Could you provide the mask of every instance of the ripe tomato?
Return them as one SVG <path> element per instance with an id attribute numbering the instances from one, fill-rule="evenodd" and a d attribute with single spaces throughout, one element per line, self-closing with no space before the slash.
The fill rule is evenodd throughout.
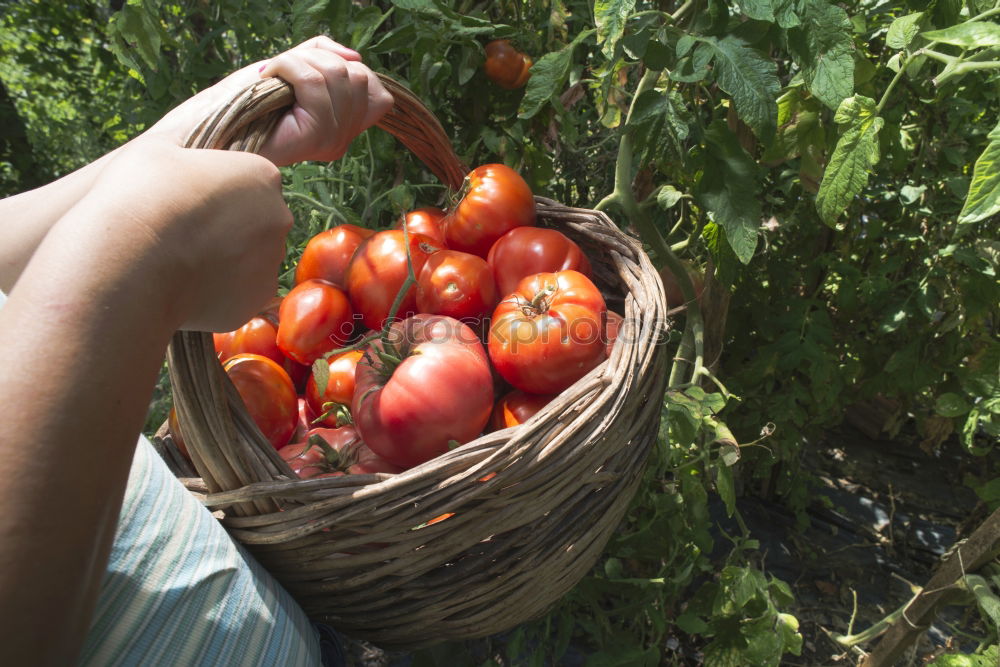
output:
<path id="1" fill-rule="evenodd" d="M 619 334 L 624 318 L 613 311 L 607 310 L 606 314 L 605 331 L 604 335 L 606 343 L 606 356 L 610 357 L 615 341 Z"/>
<path id="2" fill-rule="evenodd" d="M 503 88 L 511 90 L 523 87 L 530 77 L 531 58 L 515 49 L 508 40 L 495 40 L 488 43 L 485 48 L 486 56 L 484 67 L 486 75 L 495 83 Z"/>
<path id="3" fill-rule="evenodd" d="M 219 360 L 223 363 L 236 354 L 249 353 L 264 356 L 280 364 L 284 363 L 285 356 L 276 344 L 277 328 L 270 320 L 259 315 L 252 318 L 241 327 L 233 331 L 222 333 L 213 333 L 213 343 Z"/>
<path id="4" fill-rule="evenodd" d="M 329 376 L 325 392 L 320 393 L 315 374 L 311 374 L 306 384 L 306 399 L 312 412 L 317 416 L 321 416 L 329 410 L 332 412 L 320 422 L 326 426 L 337 427 L 337 410 L 323 407 L 328 403 L 336 403 L 349 407 L 353 398 L 355 386 L 355 373 L 357 364 L 364 353 L 360 350 L 352 350 L 328 359 Z"/>
<path id="5" fill-rule="evenodd" d="M 419 312 L 444 315 L 465 321 L 477 323 L 490 314 L 497 301 L 497 292 L 490 266 L 480 257 L 455 250 L 441 250 L 431 255 L 425 263 L 418 279 L 416 299 L 416 305 Z"/>
<path id="6" fill-rule="evenodd" d="M 288 445 L 279 450 L 279 454 L 289 465 L 296 474 L 303 479 L 343 474 L 400 473 L 401 469 L 380 458 L 363 443 L 353 426 L 346 426 L 339 428 L 318 428 L 310 430 L 301 442 Z"/>
<path id="7" fill-rule="evenodd" d="M 297 395 L 291 380 L 281 366 L 268 358 L 252 354 L 239 354 L 228 360 L 224 365 L 224 369 L 241 396 L 251 417 L 271 444 L 277 449 L 288 443 L 294 433 L 298 417 Z"/>
<path id="8" fill-rule="evenodd" d="M 358 364 L 352 412 L 357 429 L 368 446 L 376 453 L 393 464 L 408 468 L 448 451 L 450 441 L 465 443 L 477 437 L 489 420 L 493 401 L 493 383 L 487 356 L 472 329 L 451 317 L 420 314 L 391 326 L 392 341 L 387 346 L 375 341 Z M 396 354 L 401 361 L 394 367 L 375 351 Z"/>
<path id="9" fill-rule="evenodd" d="M 446 215 L 442 222 L 448 247 L 485 258 L 494 242 L 511 229 L 522 226 L 534 226 L 536 218 L 535 202 L 530 188 L 521 176 L 514 170 L 501 164 L 488 164 L 473 169 L 466 177 L 467 184 L 464 196 L 457 206 Z"/>
<path id="10" fill-rule="evenodd" d="M 394 302 L 407 277 L 407 248 L 402 230 L 386 230 L 377 233 L 367 239 L 359 246 L 349 267 L 346 282 L 350 301 L 360 313 L 362 323 L 370 329 L 381 330 Z M 428 256 L 440 249 L 429 237 L 419 234 L 409 234 L 409 249 L 415 278 L 419 274 Z M 415 285 L 407 291 L 396 315 L 399 320 L 415 312 L 416 300 Z"/>
<path id="11" fill-rule="evenodd" d="M 296 267 L 295 283 L 299 284 L 310 279 L 323 279 L 343 287 L 347 267 L 354 253 L 363 240 L 374 234 L 372 230 L 349 224 L 343 224 L 317 234 L 309 240 Z"/>
<path id="12" fill-rule="evenodd" d="M 315 427 L 312 423 L 315 418 L 315 415 L 309 406 L 305 398 L 299 396 L 297 400 L 297 417 L 296 426 L 291 441 L 298 442 L 304 439 L 307 432 Z"/>
<path id="13" fill-rule="evenodd" d="M 409 212 L 404 215 L 393 225 L 393 229 L 402 229 L 404 217 L 406 222 L 408 234 L 422 234 L 432 239 L 436 246 L 443 248 L 447 247 L 441 222 L 445 214 L 444 210 L 434 207 L 422 207 Z"/>
<path id="14" fill-rule="evenodd" d="M 570 269 L 576 270 L 588 277 L 591 277 L 591 265 L 577 244 L 557 230 L 537 227 L 518 227 L 509 231 L 494 243 L 489 252 L 487 260 L 491 267 L 500 295 L 506 295 L 512 292 L 523 278 L 540 272 L 555 272 Z"/>
<path id="15" fill-rule="evenodd" d="M 491 420 L 491 426 L 494 431 L 519 425 L 529 419 L 551 401 L 556 395 L 544 395 L 528 394 L 520 390 L 514 390 L 502 397 L 495 405 Z"/>
<path id="16" fill-rule="evenodd" d="M 191 458 L 180 431 L 176 408 L 171 407 L 168 417 L 168 430 L 178 450 L 190 462 Z"/>
<path id="17" fill-rule="evenodd" d="M 500 375 L 514 387 L 533 394 L 555 394 L 568 387 L 604 360 L 606 346 L 602 336 L 605 302 L 597 288 L 587 277 L 576 271 L 567 270 L 554 273 L 541 273 L 525 278 L 511 295 L 504 298 L 493 313 L 488 345 L 490 358 Z"/>
<path id="18" fill-rule="evenodd" d="M 351 337 L 354 325 L 352 308 L 345 293 L 332 283 L 317 279 L 311 279 L 295 286 L 284 299 L 280 307 L 277 345 L 287 356 L 299 363 L 308 365 L 324 354 L 344 345 Z"/>

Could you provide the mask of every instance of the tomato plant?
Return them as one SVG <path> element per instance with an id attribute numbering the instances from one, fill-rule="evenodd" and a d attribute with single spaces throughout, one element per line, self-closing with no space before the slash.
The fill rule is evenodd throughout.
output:
<path id="1" fill-rule="evenodd" d="M 514 48 L 507 39 L 490 41 L 485 47 L 486 59 L 484 66 L 484 70 L 487 76 L 495 83 L 501 87 L 510 90 L 521 88 L 526 84 L 531 75 L 530 70 L 532 63 L 531 58 Z"/>
<path id="2" fill-rule="evenodd" d="M 465 443 L 477 437 L 489 420 L 493 402 L 493 381 L 487 357 L 474 332 L 466 325 L 450 317 L 420 314 L 392 325 L 390 332 L 396 334 L 391 341 L 374 341 L 357 367 L 356 388 L 351 410 L 358 431 L 372 450 L 393 464 L 408 468 L 448 451 L 450 442 Z"/>
<path id="3" fill-rule="evenodd" d="M 541 272 L 554 272 L 571 269 L 590 277 L 591 269 L 590 262 L 576 243 L 557 230 L 539 227 L 518 227 L 509 231 L 497 240 L 490 249 L 487 260 L 492 270 L 501 297 L 511 293 L 523 278 Z"/>
<path id="4" fill-rule="evenodd" d="M 229 359 L 223 367 L 242 398 L 251 417 L 271 444 L 277 449 L 288 443 L 294 433 L 298 419 L 298 398 L 291 380 L 281 366 L 268 358 L 252 354 L 239 354 Z"/>
<path id="5" fill-rule="evenodd" d="M 512 293 L 501 302 L 493 313 L 488 344 L 490 357 L 499 374 L 513 386 L 526 392 L 538 394 L 555 394 L 568 387 L 604 360 L 605 346 L 602 334 L 602 324 L 606 307 L 602 295 L 589 279 L 577 271 L 567 270 L 555 273 L 541 273 L 525 278 Z"/>
<path id="6" fill-rule="evenodd" d="M 491 419 L 491 426 L 493 431 L 516 426 L 526 421 L 554 399 L 556 395 L 547 395 L 529 394 L 519 390 L 513 390 L 497 401 Z"/>
<path id="7" fill-rule="evenodd" d="M 283 300 L 279 312 L 279 324 L 277 334 L 277 346 L 289 357 L 298 363 L 308 365 L 324 354 L 344 345 L 353 333 L 354 323 L 351 305 L 344 291 L 330 282 L 318 279 L 311 279 L 295 286 Z"/>
<path id="8" fill-rule="evenodd" d="M 449 248 L 477 255 L 485 258 L 494 242 L 511 229 L 521 226 L 533 226 L 536 219 L 536 207 L 531 189 L 517 172 L 503 164 L 486 164 L 472 170 L 467 176 L 462 199 L 443 219 L 446 240 Z"/>
<path id="9" fill-rule="evenodd" d="M 367 239 L 359 246 L 349 267 L 346 282 L 350 300 L 360 313 L 362 323 L 370 329 L 381 330 L 398 294 L 408 277 L 407 252 L 409 248 L 414 277 L 418 276 L 427 258 L 440 249 L 429 237 L 419 234 L 408 234 L 408 247 L 402 230 L 386 230 L 377 233 Z M 416 288 L 414 284 L 405 294 L 396 313 L 396 318 L 403 318 L 415 312 L 416 302 Z"/>
<path id="10" fill-rule="evenodd" d="M 295 283 L 299 284 L 311 279 L 322 279 L 341 287 L 345 286 L 345 276 L 347 268 L 354 253 L 362 241 L 373 234 L 373 230 L 368 229 L 351 224 L 343 224 L 321 232 L 309 239 L 295 268 Z"/>
<path id="11" fill-rule="evenodd" d="M 491 269 L 485 260 L 475 255 L 453 250 L 441 250 L 431 255 L 425 263 L 418 277 L 416 298 L 416 305 L 419 312 L 444 315 L 469 322 L 477 323 L 490 314 L 497 303 L 497 292 Z"/>

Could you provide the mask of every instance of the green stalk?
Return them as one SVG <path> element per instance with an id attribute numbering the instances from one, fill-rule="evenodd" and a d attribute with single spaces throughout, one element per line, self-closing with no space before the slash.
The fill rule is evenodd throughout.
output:
<path id="1" fill-rule="evenodd" d="M 701 312 L 690 277 L 678 258 L 667 244 L 653 223 L 636 201 L 632 188 L 632 168 L 633 154 L 631 138 L 628 129 L 638 99 L 642 93 L 654 86 L 660 75 L 660 71 L 648 69 L 643 75 L 634 94 L 622 129 L 615 169 L 615 185 L 613 193 L 602 200 L 601 204 L 613 202 L 620 204 L 627 219 L 637 228 L 644 243 L 650 248 L 659 265 L 665 265 L 676 276 L 687 305 L 685 328 L 678 354 L 671 372 L 670 386 L 684 383 L 681 364 L 693 364 L 689 381 L 695 381 L 702 371 L 704 352 L 704 326 Z"/>

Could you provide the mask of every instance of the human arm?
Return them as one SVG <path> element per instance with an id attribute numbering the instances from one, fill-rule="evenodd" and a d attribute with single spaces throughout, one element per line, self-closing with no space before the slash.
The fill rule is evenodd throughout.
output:
<path id="1" fill-rule="evenodd" d="M 194 127 L 221 103 L 261 77 L 280 76 L 293 86 L 297 101 L 279 122 L 261 154 L 279 166 L 306 160 L 334 160 L 342 156 L 353 137 L 374 123 L 392 105 L 392 99 L 372 72 L 362 64 L 357 53 L 325 37 L 315 37 L 268 61 L 253 63 L 194 96 L 173 110 L 141 136 L 160 138 L 180 146 Z M 0 290 L 9 291 L 50 228 L 88 192 L 113 152 L 46 186 L 0 200 L 0 219 L 4 226 L 0 255 Z"/>
<path id="2" fill-rule="evenodd" d="M 8 612 L 0 643 L 0 664 L 71 664 L 85 635 L 114 532 L 133 450 L 169 336 L 179 327 L 202 329 L 232 328 L 248 317 L 274 290 L 291 216 L 281 197 L 280 174 L 269 161 L 247 154 L 182 149 L 159 142 L 142 142 L 129 147 L 107 164 L 91 191 L 55 223 L 18 280 L 0 314 L 0 405 L 5 406 L 0 428 L 0 598 Z"/>

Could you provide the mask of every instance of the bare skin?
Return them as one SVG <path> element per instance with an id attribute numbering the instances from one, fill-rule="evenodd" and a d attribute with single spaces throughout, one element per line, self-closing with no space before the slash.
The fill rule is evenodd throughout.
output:
<path id="1" fill-rule="evenodd" d="M 0 313 L 0 403 L 5 408 L 0 427 L 0 542 L 0 597 L 7 611 L 0 635 L 0 664 L 64 665 L 74 663 L 87 632 L 115 529 L 137 436 L 170 335 L 179 328 L 222 331 L 237 327 L 273 295 L 291 216 L 282 198 L 278 164 L 341 157 L 352 139 L 388 109 L 392 100 L 353 51 L 319 37 L 270 61 L 261 74 L 259 64 L 241 71 L 174 110 L 148 132 L 109 155 L 51 185 L 0 202 L 0 285 L 10 296 Z M 294 86 L 298 103 L 278 125 L 262 156 L 179 148 L 179 142 L 208 109 L 259 75 L 280 75 Z"/>

